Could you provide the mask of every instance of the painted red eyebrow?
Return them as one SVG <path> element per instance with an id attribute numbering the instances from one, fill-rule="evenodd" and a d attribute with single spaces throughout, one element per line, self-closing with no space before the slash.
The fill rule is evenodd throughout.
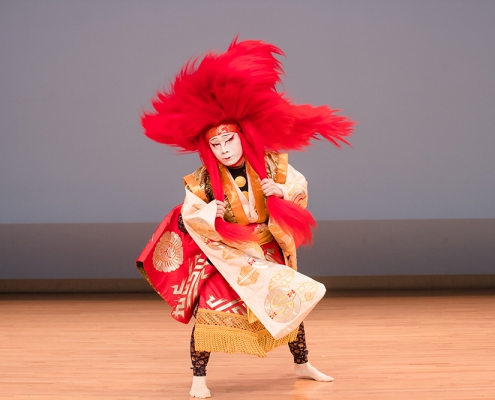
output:
<path id="1" fill-rule="evenodd" d="M 220 138 L 225 138 L 226 141 L 231 139 L 234 135 L 234 133 L 228 133 L 220 135 Z M 219 144 L 218 140 L 220 140 L 217 135 L 217 137 L 212 138 L 210 141 L 211 144 Z M 225 136 L 229 134 L 232 135 L 229 137 Z M 218 141 L 215 141 L 216 140 Z"/>

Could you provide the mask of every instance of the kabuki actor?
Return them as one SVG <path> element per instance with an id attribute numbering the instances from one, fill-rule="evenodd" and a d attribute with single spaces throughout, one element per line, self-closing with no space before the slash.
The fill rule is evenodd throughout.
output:
<path id="1" fill-rule="evenodd" d="M 276 89 L 283 73 L 281 62 L 275 57 L 284 55 L 280 49 L 266 42 L 251 40 L 238 42 L 236 37 L 225 53 L 208 52 L 202 59 L 193 59 L 185 64 L 167 91 L 158 92 L 152 103 L 153 110 L 142 115 L 142 125 L 147 136 L 157 142 L 177 148 L 183 152 L 197 152 L 203 164 L 199 169 L 184 177 L 185 203 L 174 208 L 162 222 L 137 260 L 138 268 L 151 285 L 172 308 L 172 318 L 187 324 L 194 315 L 195 321 L 191 338 L 191 355 L 193 379 L 190 395 L 197 398 L 211 397 L 206 381 L 206 368 L 211 352 L 242 353 L 263 357 L 275 347 L 287 345 L 294 358 L 294 375 L 328 382 L 334 379 L 322 373 L 309 363 L 303 321 L 326 292 L 323 285 L 297 271 L 296 247 L 313 242 L 311 229 L 316 223 L 306 207 L 308 199 L 306 178 L 288 163 L 288 155 L 282 151 L 301 150 L 310 144 L 312 138 L 325 139 L 339 147 L 351 133 L 354 122 L 326 106 L 296 105 Z"/>

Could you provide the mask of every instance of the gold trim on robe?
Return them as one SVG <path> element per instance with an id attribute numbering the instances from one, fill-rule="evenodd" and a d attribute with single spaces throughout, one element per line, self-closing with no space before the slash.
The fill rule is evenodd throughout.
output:
<path id="1" fill-rule="evenodd" d="M 206 193 L 205 187 L 201 183 L 202 179 L 204 181 L 203 175 L 207 174 L 207 169 L 203 166 L 197 170 L 193 173 L 188 175 L 183 178 L 185 184 L 195 195 L 199 197 L 204 201 L 209 203 Z"/>
<path id="2" fill-rule="evenodd" d="M 288 166 L 288 154 L 286 153 L 281 153 L 279 154 L 278 155 L 278 164 L 276 169 L 274 181 L 277 183 L 284 184 L 286 183 Z"/>

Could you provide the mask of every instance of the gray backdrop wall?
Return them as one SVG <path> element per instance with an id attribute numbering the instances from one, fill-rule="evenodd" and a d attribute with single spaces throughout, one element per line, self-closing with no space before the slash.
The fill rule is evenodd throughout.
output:
<path id="1" fill-rule="evenodd" d="M 303 271 L 313 275 L 391 275 L 495 273 L 495 156 L 495 112 L 495 2 L 439 0 L 253 1 L 124 1 L 126 0 L 0 1 L 0 279 L 45 278 L 138 278 L 132 262 L 159 220 L 183 198 L 182 177 L 200 165 L 196 155 L 181 156 L 143 137 L 138 117 L 158 88 L 164 88 L 186 59 L 209 50 L 224 51 L 233 37 L 262 39 L 278 45 L 286 52 L 284 89 L 298 103 L 331 104 L 359 122 L 351 147 L 339 150 L 326 143 L 317 143 L 305 152 L 290 154 L 290 162 L 310 180 L 310 209 L 321 225 L 312 251 L 302 250 Z"/>

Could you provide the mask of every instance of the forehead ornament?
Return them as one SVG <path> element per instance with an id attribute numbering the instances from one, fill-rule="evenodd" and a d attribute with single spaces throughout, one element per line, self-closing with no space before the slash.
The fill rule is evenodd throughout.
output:
<path id="1" fill-rule="evenodd" d="M 212 138 L 221 134 L 235 132 L 239 134 L 241 133 L 241 129 L 239 125 L 235 123 L 227 123 L 225 124 L 221 124 L 213 127 L 208 130 L 205 135 L 206 140 L 208 141 Z"/>

